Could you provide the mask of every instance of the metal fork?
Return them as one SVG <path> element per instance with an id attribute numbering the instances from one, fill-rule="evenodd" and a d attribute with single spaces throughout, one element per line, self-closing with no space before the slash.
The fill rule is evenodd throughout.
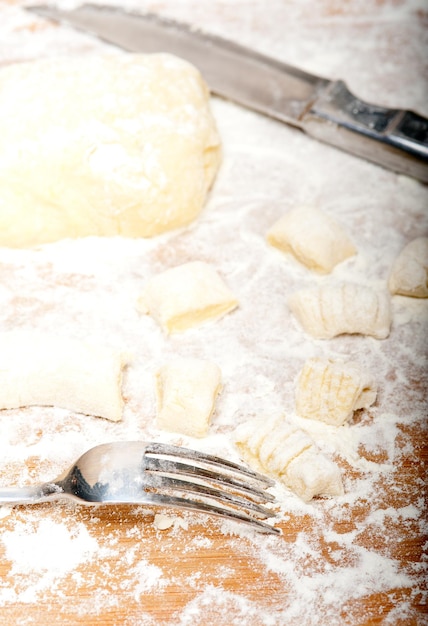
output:
<path id="1" fill-rule="evenodd" d="M 275 502 L 274 496 L 265 490 L 273 485 L 274 481 L 252 470 L 221 458 L 181 447 L 152 442 L 126 441 L 98 445 L 82 455 L 67 472 L 51 482 L 25 487 L 0 489 L 0 504 L 30 504 L 65 498 L 85 504 L 142 504 L 191 510 L 245 523 L 264 533 L 279 534 L 280 530 L 263 521 L 275 516 L 275 512 L 264 505 Z"/>

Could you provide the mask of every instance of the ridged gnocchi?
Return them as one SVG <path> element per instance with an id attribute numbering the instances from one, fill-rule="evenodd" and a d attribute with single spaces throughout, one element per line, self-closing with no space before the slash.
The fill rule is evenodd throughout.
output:
<path id="1" fill-rule="evenodd" d="M 329 273 L 339 263 L 356 254 L 356 248 L 341 226 L 331 217 L 319 209 L 309 206 L 302 206 L 291 210 L 277 221 L 268 231 L 266 236 L 268 243 L 286 253 L 291 252 L 296 259 L 310 269 L 323 273 Z"/>
<path id="2" fill-rule="evenodd" d="M 341 426 L 352 417 L 354 411 L 371 406 L 375 401 L 377 393 L 377 387 L 366 370 L 357 364 L 349 361 L 345 362 L 324 358 L 311 358 L 305 364 L 298 377 L 296 392 L 296 412 L 302 417 L 320 421 L 336 426 Z"/>
<path id="3" fill-rule="evenodd" d="M 421 237 L 415 239 L 407 244 L 396 259 L 392 267 L 388 284 L 390 290 L 392 294 L 396 294 L 420 298 L 428 298 L 428 237 Z"/>
<path id="4" fill-rule="evenodd" d="M 199 261 L 194 261 L 171 268 L 150 279 L 138 301 L 138 307 L 141 312 L 151 315 L 161 326 L 166 333 L 179 332 L 199 325 L 209 320 L 218 319 L 238 306 L 238 301 L 214 268 L 207 263 Z"/>
<path id="5" fill-rule="evenodd" d="M 234 442 L 244 458 L 254 469 L 274 476 L 303 500 L 307 502 L 316 496 L 333 496 L 342 495 L 344 491 L 339 467 L 332 461 L 323 455 L 312 439 L 302 430 L 287 422 L 284 417 L 274 417 L 266 419 L 258 419 L 246 422 L 239 426 L 234 432 Z"/>
<path id="6" fill-rule="evenodd" d="M 160 368 L 156 375 L 157 421 L 159 428 L 194 437 L 203 437 L 207 435 L 211 417 L 215 407 L 216 398 L 221 388 L 221 370 L 215 363 L 206 360 L 193 358 L 175 358 Z"/>
<path id="7" fill-rule="evenodd" d="M 328 339 L 343 334 L 358 334 L 369 335 L 379 339 L 386 338 L 389 334 L 392 321 L 390 298 L 387 292 L 377 291 L 368 287 L 352 283 L 343 283 L 336 285 L 324 285 L 299 291 L 291 295 L 288 301 L 289 307 L 307 333 L 318 339 Z"/>

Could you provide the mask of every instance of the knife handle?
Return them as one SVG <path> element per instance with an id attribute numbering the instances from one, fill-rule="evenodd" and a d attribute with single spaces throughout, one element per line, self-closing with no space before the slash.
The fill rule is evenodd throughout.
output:
<path id="1" fill-rule="evenodd" d="M 339 80 L 329 83 L 301 120 L 301 128 L 311 136 L 400 173 L 415 177 L 424 182 L 428 182 L 428 120 L 414 112 L 382 107 L 364 102 L 351 93 L 344 82 Z"/>

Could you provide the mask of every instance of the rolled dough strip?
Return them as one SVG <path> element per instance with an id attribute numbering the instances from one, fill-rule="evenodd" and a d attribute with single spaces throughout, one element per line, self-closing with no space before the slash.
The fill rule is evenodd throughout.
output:
<path id="1" fill-rule="evenodd" d="M 0 409 L 12 409 L 29 406 L 56 406 L 72 411 L 105 418 L 114 421 L 118 421 L 122 418 L 123 402 L 121 393 L 122 371 L 125 364 L 125 356 L 104 346 L 93 344 L 67 337 L 27 330 L 18 330 L 0 333 Z"/>

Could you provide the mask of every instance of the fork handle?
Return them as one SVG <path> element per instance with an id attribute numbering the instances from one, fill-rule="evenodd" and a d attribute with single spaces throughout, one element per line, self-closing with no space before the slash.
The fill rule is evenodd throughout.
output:
<path id="1" fill-rule="evenodd" d="M 46 484 L 41 484 L 33 486 L 2 488 L 0 490 L 0 504 L 30 504 L 39 502 L 53 495 L 57 494 L 59 491 L 58 487 L 53 483 L 48 483 Z"/>

